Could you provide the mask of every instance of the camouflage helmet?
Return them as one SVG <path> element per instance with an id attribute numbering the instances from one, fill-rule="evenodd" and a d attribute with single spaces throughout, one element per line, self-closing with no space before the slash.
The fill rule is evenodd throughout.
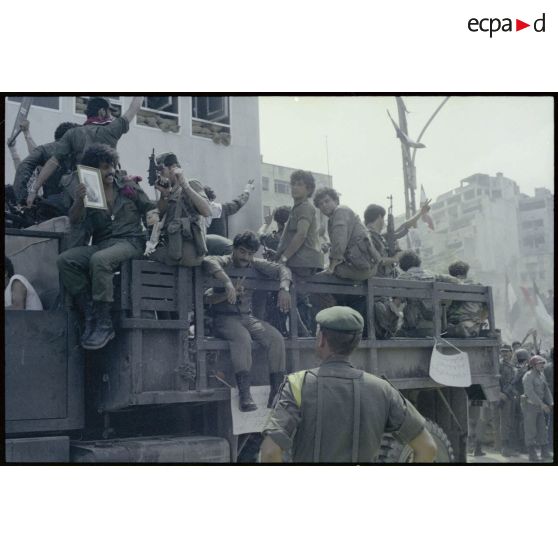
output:
<path id="1" fill-rule="evenodd" d="M 529 352 L 525 349 L 518 349 L 515 353 L 516 358 L 519 362 L 523 362 L 528 360 L 530 356 Z"/>

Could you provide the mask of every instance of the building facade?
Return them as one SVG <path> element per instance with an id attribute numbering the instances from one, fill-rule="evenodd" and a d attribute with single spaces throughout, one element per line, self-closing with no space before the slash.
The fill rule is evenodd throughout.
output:
<path id="1" fill-rule="evenodd" d="M 130 126 L 129 132 L 122 137 L 118 144 L 122 168 L 145 178 L 141 184 L 150 197 L 155 198 L 155 190 L 147 184 L 148 158 L 154 148 L 156 153 L 171 151 L 176 153 L 188 177 L 197 178 L 214 189 L 220 201 L 227 201 L 237 196 L 251 177 L 260 184 L 260 159 L 258 97 L 188 97 L 167 96 L 163 97 L 146 97 L 142 108 Z M 85 122 L 84 110 L 88 97 L 62 96 L 57 97 L 35 97 L 28 116 L 32 136 L 38 145 L 53 141 L 54 130 L 62 121 Z M 261 223 L 261 189 L 255 188 L 246 207 L 230 219 L 230 233 L 234 234 L 246 228 L 258 228 Z M 19 108 L 20 97 L 9 97 L 5 103 L 6 121 L 6 141 L 10 134 Z M 117 114 L 126 110 L 132 97 L 110 97 Z M 13 182 L 15 170 L 6 148 L 5 184 Z M 16 144 L 20 156 L 24 158 L 28 154 L 24 139 L 20 134 Z"/>

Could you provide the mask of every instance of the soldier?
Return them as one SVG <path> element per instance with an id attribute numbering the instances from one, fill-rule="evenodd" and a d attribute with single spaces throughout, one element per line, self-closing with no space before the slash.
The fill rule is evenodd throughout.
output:
<path id="1" fill-rule="evenodd" d="M 549 357 L 548 361 L 544 369 L 544 374 L 551 393 L 554 394 L 554 349 L 553 346 L 550 350 Z M 554 415 L 553 408 L 552 408 L 547 421 L 549 434 L 548 439 L 549 441 L 550 451 L 553 452 L 553 435 Z"/>
<path id="2" fill-rule="evenodd" d="M 477 302 L 459 301 L 452 301 L 447 310 L 447 333 L 449 337 L 478 337 L 482 326 L 486 321 L 488 317 L 488 310 L 485 304 Z M 474 284 L 467 276 L 469 269 L 469 265 L 465 262 L 461 261 L 457 261 L 450 265 L 448 269 L 449 275 L 455 278 L 459 283 L 466 284 Z"/>
<path id="3" fill-rule="evenodd" d="M 379 450 L 383 432 L 390 432 L 404 444 L 408 443 L 414 451 L 415 462 L 433 462 L 437 449 L 433 438 L 425 427 L 425 420 L 408 400 L 387 382 L 352 366 L 349 361 L 349 356 L 360 342 L 364 323 L 362 316 L 355 310 L 347 307 L 335 306 L 318 312 L 316 317 L 319 327 L 316 342 L 316 352 L 321 362 L 319 368 L 291 373 L 283 383 L 278 399 L 263 431 L 264 439 L 261 450 L 261 462 L 282 462 L 283 452 L 292 451 L 293 462 L 365 463 L 373 461 Z"/>
<path id="4" fill-rule="evenodd" d="M 172 266 L 177 265 L 191 267 L 199 266 L 207 252 L 205 237 L 205 226 L 202 219 L 211 215 L 211 209 L 207 198 L 199 181 L 185 179 L 179 161 L 174 153 L 168 152 L 158 156 L 156 160 L 159 175 L 155 187 L 161 194 L 159 205 L 160 217 L 164 219 L 159 244 L 153 252 L 148 254 L 151 259 Z"/>
<path id="5" fill-rule="evenodd" d="M 320 249 L 316 212 L 310 200 L 315 190 L 315 181 L 313 175 L 308 171 L 298 170 L 292 173 L 290 180 L 292 197 L 294 204 L 287 222 L 277 250 L 276 260 L 288 266 L 297 278 L 303 279 L 307 278 L 323 268 L 323 255 Z M 297 300 L 297 308 L 304 328 L 301 334 L 306 337 L 311 335 L 315 329 L 314 320 L 315 313 L 308 296 L 298 295 Z"/>
<path id="6" fill-rule="evenodd" d="M 428 301 L 416 299 L 407 299 L 403 313 L 404 317 L 403 325 L 399 333 L 403 336 L 412 337 L 424 337 L 433 335 L 433 310 L 432 303 Z M 399 258 L 399 265 L 403 273 L 399 274 L 399 279 L 419 281 L 443 281 L 455 283 L 457 280 L 451 276 L 440 274 L 436 274 L 421 267 L 421 258 L 413 251 L 409 250 L 402 253 Z"/>
<path id="7" fill-rule="evenodd" d="M 553 403 L 553 398 L 544 375 L 544 367 L 547 361 L 538 354 L 529 359 L 529 370 L 524 376 L 522 381 L 524 390 L 524 394 L 521 399 L 521 404 L 524 420 L 525 442 L 528 451 L 529 461 L 535 462 L 539 460 L 536 450 L 536 446 L 540 447 L 542 460 L 550 459 L 551 455 L 548 449 L 548 434 L 545 416 L 550 414 Z"/>
<path id="8" fill-rule="evenodd" d="M 275 259 L 277 250 L 286 224 L 290 215 L 290 207 L 286 206 L 278 206 L 273 212 L 273 216 L 269 215 L 264 226 L 258 232 L 260 241 L 264 249 L 264 257 L 267 259 Z M 271 223 L 271 219 L 273 219 L 277 225 L 277 231 L 268 232 Z"/>
<path id="9" fill-rule="evenodd" d="M 513 385 L 517 395 L 514 401 L 514 408 L 513 412 L 514 420 L 514 437 L 517 450 L 521 453 L 526 453 L 524 429 L 524 421 L 520 403 L 520 397 L 524 394 L 523 382 L 523 378 L 528 370 L 528 363 L 530 356 L 529 352 L 525 349 L 520 348 L 515 353 L 512 361 L 516 368 L 515 375 L 513 381 Z"/>
<path id="10" fill-rule="evenodd" d="M 243 286 L 241 277 L 235 287 L 226 272 L 231 269 L 240 270 L 251 268 L 267 276 L 280 281 L 280 288 L 278 296 L 278 307 L 285 313 L 289 311 L 290 305 L 289 289 L 292 277 L 290 270 L 286 266 L 253 257 L 261 245 L 252 231 L 245 231 L 234 238 L 232 255 L 206 257 L 203 262 L 204 271 L 223 282 L 224 288 L 215 288 L 206 293 L 205 301 L 211 306 L 211 313 L 214 318 L 214 331 L 216 336 L 229 341 L 231 358 L 239 392 L 239 407 L 242 412 L 252 411 L 257 408 L 250 394 L 250 370 L 252 366 L 252 338 L 265 348 L 270 372 L 270 383 L 271 389 L 268 403 L 270 407 L 282 380 L 286 369 L 286 361 L 284 340 L 279 331 L 266 322 L 254 317 L 252 311 L 253 290 Z"/>
<path id="11" fill-rule="evenodd" d="M 510 345 L 504 344 L 501 349 L 500 352 L 502 358 L 499 369 L 500 379 L 500 400 L 499 407 L 502 448 L 501 452 L 503 457 L 512 457 L 517 455 L 513 448 L 513 430 L 514 426 L 513 415 L 514 402 L 518 395 L 515 389 L 513 382 L 516 370 L 512 363 L 512 357 L 513 353 Z"/>
<path id="12" fill-rule="evenodd" d="M 87 119 L 83 125 L 72 129 L 57 142 L 53 150 L 53 154 L 43 167 L 30 192 L 27 199 L 27 205 L 31 207 L 38 191 L 63 162 L 69 170 L 74 170 L 77 164 L 84 164 L 81 160 L 84 153 L 91 144 L 103 144 L 115 149 L 121 136 L 128 132 L 130 123 L 142 105 L 143 97 L 133 97 L 130 106 L 123 116 L 112 120 L 110 102 L 102 97 L 91 97 L 88 102 L 86 110 Z"/>
<path id="13" fill-rule="evenodd" d="M 120 181 L 116 179 L 117 151 L 105 145 L 94 144 L 84 153 L 82 161 L 84 165 L 100 169 L 108 210 L 85 208 L 86 185 L 80 183 L 75 191 L 66 192 L 70 221 L 73 226 L 79 226 L 91 239 L 91 245 L 78 246 L 65 251 L 58 258 L 57 262 L 62 282 L 69 293 L 74 297 L 85 318 L 85 326 L 81 341 L 82 347 L 91 350 L 103 348 L 115 335 L 110 314 L 113 298 L 113 274 L 122 262 L 143 255 L 145 241 L 141 218 L 154 209 L 155 205 L 133 180 Z M 156 215 L 150 212 L 150 219 L 157 219 Z"/>
<path id="14" fill-rule="evenodd" d="M 329 267 L 325 272 L 344 279 L 351 279 L 360 281 L 365 280 L 373 275 L 380 260 L 381 256 L 373 246 L 365 228 L 358 217 L 349 207 L 339 204 L 339 194 L 332 188 L 319 188 L 314 197 L 314 204 L 328 219 L 328 233 L 331 245 L 329 251 Z"/>
<path id="15" fill-rule="evenodd" d="M 14 188 L 18 201 L 26 199 L 28 194 L 28 185 L 31 178 L 36 170 L 46 164 L 53 154 L 56 144 L 64 135 L 69 130 L 78 126 L 78 124 L 70 122 L 62 122 L 56 129 L 54 135 L 54 142 L 49 143 L 38 146 L 22 161 L 16 172 L 14 180 Z M 60 183 L 63 176 L 69 169 L 63 164 L 44 182 L 43 189 L 43 198 L 49 198 L 55 202 L 58 207 L 62 202 L 61 198 L 63 189 Z M 59 196 L 54 199 L 53 196 Z"/>

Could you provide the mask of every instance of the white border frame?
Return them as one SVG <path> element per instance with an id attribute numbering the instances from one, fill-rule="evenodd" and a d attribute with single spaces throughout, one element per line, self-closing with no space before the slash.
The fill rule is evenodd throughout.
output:
<path id="1" fill-rule="evenodd" d="M 80 183 L 91 185 L 84 179 L 88 176 L 94 177 L 96 182 L 95 186 L 98 190 L 102 201 L 101 203 L 91 202 L 86 195 L 84 202 L 85 202 L 85 207 L 95 209 L 108 210 L 108 206 L 103 186 L 101 173 L 99 169 L 82 165 L 77 165 L 77 170 Z"/>

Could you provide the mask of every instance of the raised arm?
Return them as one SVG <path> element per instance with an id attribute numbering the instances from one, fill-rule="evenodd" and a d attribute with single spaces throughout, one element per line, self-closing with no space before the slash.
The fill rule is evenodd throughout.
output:
<path id="1" fill-rule="evenodd" d="M 179 185 L 192 202 L 197 211 L 204 217 L 210 217 L 212 213 L 210 204 L 206 196 L 199 193 L 195 190 L 184 176 L 181 169 L 178 168 L 173 171 Z"/>
<path id="2" fill-rule="evenodd" d="M 56 171 L 59 166 L 59 161 L 53 155 L 46 163 L 42 168 L 27 198 L 27 206 L 30 207 L 32 206 L 37 193 L 43 185 L 52 175 Z"/>
<path id="3" fill-rule="evenodd" d="M 20 281 L 16 279 L 12 283 L 11 289 L 12 297 L 12 305 L 6 308 L 16 310 L 25 310 L 27 290 L 24 284 Z"/>
<path id="4" fill-rule="evenodd" d="M 83 184 L 79 184 L 76 189 L 76 194 L 72 205 L 69 210 L 69 215 L 70 223 L 73 225 L 80 223 L 85 218 L 86 212 L 85 202 L 84 202 L 86 194 L 86 186 Z"/>
<path id="5" fill-rule="evenodd" d="M 136 115 L 142 105 L 144 98 L 142 95 L 133 97 L 130 105 L 126 111 L 122 116 L 130 123 Z"/>
<path id="6" fill-rule="evenodd" d="M 30 133 L 30 125 L 29 121 L 25 119 L 21 122 L 20 126 L 26 142 L 30 154 L 37 146 Z"/>

